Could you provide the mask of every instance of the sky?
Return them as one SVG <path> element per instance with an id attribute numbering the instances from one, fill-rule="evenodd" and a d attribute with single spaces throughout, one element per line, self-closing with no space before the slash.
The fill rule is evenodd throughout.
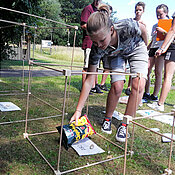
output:
<path id="1" fill-rule="evenodd" d="M 175 0 L 139 0 L 142 1 L 146 4 L 144 14 L 142 15 L 142 19 L 144 22 L 146 24 L 149 36 L 150 38 L 152 27 L 153 25 L 158 22 L 156 15 L 156 7 L 161 4 L 165 4 L 168 6 L 169 10 L 169 17 L 171 17 L 173 13 L 174 11 L 175 13 Z M 116 16 L 118 19 L 133 18 L 135 17 L 135 13 L 134 12 L 135 8 L 135 4 L 140 1 L 138 0 L 103 0 L 103 2 L 107 3 L 112 6 L 114 11 L 117 11 Z"/>

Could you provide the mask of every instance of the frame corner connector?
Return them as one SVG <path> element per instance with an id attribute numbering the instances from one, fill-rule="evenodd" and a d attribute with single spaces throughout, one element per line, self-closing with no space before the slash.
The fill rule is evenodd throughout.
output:
<path id="1" fill-rule="evenodd" d="M 58 169 L 57 171 L 54 171 L 55 175 L 61 175 L 61 173 Z"/>
<path id="2" fill-rule="evenodd" d="M 25 139 L 28 138 L 28 133 L 23 133 L 23 135 Z"/>
<path id="3" fill-rule="evenodd" d="M 126 115 L 124 115 L 123 120 L 124 123 L 128 125 L 130 122 L 131 120 L 132 122 L 132 116 Z"/>
<path id="4" fill-rule="evenodd" d="M 131 156 L 131 158 L 134 154 L 134 151 L 129 151 L 129 153 Z"/>
<path id="5" fill-rule="evenodd" d="M 65 69 L 64 68 L 63 73 L 65 76 L 71 76 L 71 70 Z"/>
<path id="6" fill-rule="evenodd" d="M 78 30 L 78 26 L 75 26 L 75 30 Z"/>

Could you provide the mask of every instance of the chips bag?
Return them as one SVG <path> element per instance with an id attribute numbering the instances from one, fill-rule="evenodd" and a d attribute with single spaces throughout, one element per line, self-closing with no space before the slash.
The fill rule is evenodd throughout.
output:
<path id="1" fill-rule="evenodd" d="M 72 144 L 77 142 L 82 139 L 91 135 L 96 134 L 96 133 L 91 124 L 87 116 L 85 115 L 81 117 L 78 120 L 78 124 L 76 127 L 75 122 L 75 121 L 67 125 L 64 125 L 63 128 L 62 142 L 65 148 L 68 150 L 68 149 Z M 60 134 L 61 132 L 61 126 L 58 126 L 57 128 L 59 132 Z"/>

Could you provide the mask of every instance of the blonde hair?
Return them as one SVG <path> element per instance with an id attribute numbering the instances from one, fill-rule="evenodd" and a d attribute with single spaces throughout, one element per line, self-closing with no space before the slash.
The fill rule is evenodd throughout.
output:
<path id="1" fill-rule="evenodd" d="M 98 11 L 106 13 L 109 17 L 110 15 L 110 9 L 108 5 L 106 4 L 101 4 L 100 6 L 99 4 Z"/>
<path id="2" fill-rule="evenodd" d="M 104 30 L 102 31 L 110 31 L 112 24 L 112 22 L 110 18 L 109 17 L 109 11 L 107 10 L 110 10 L 109 7 L 107 9 L 104 5 L 103 8 L 101 6 L 102 11 L 99 11 L 92 13 L 88 19 L 87 24 L 87 34 L 91 36 L 92 35 L 96 34 L 97 33 L 102 29 Z M 105 8 L 105 13 L 104 10 L 104 6 Z"/>

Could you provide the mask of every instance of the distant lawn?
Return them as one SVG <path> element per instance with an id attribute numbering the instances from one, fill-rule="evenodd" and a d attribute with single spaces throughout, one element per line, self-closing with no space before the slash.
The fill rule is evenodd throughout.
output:
<path id="1" fill-rule="evenodd" d="M 83 54 L 84 54 L 82 49 L 80 48 L 75 48 L 74 53 L 74 55 L 72 55 L 72 50 L 74 49 L 70 47 L 66 47 L 60 46 L 55 48 L 57 49 L 55 50 L 53 49 L 51 56 L 48 49 L 43 49 L 46 50 L 41 53 L 41 52 L 38 47 L 34 54 L 34 59 L 33 56 L 33 52 L 31 49 L 31 60 L 38 61 L 44 63 L 49 63 L 63 65 L 67 65 L 71 66 L 72 63 L 72 66 L 78 66 L 83 67 L 84 61 Z M 1 69 L 22 69 L 23 63 L 23 61 L 21 60 L 2 60 L 0 64 Z M 24 69 L 28 69 L 28 61 L 24 61 Z M 43 68 L 36 66 L 34 66 L 34 69 L 43 69 Z M 73 60 L 72 58 L 73 56 Z"/>

